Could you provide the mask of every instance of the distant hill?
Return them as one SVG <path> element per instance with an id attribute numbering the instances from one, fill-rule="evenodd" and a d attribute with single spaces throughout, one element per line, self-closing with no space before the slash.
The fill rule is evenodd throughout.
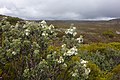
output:
<path id="1" fill-rule="evenodd" d="M 120 18 L 118 18 L 109 20 L 110 21 L 119 21 L 120 23 Z"/>
<path id="2" fill-rule="evenodd" d="M 7 17 L 8 19 L 6 20 L 10 22 L 10 24 L 14 25 L 18 22 L 16 21 L 22 21 L 24 20 L 17 17 L 14 17 L 3 15 L 0 14 L 0 21 L 4 18 L 2 17 Z"/>

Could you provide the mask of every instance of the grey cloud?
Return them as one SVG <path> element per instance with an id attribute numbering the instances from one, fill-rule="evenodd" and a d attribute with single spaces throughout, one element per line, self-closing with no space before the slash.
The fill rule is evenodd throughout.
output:
<path id="1" fill-rule="evenodd" d="M 14 16 L 20 17 L 26 19 L 55 19 L 59 20 L 64 19 L 71 19 L 75 20 L 84 19 L 100 19 L 115 18 L 120 17 L 120 9 L 119 11 L 120 4 L 119 6 L 120 0 L 35 0 L 37 1 L 33 0 L 1 0 L 0 3 L 0 13 L 2 14 Z"/>

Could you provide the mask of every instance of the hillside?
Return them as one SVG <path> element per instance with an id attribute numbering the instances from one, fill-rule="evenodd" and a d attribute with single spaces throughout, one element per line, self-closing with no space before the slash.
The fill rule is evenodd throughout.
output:
<path id="1" fill-rule="evenodd" d="M 17 17 L 13 17 L 4 15 L 0 15 L 0 21 L 4 18 L 2 17 L 7 17 L 8 18 L 7 21 L 8 21 L 13 25 L 14 25 L 18 22 L 16 21 L 20 21 L 24 20 Z"/>

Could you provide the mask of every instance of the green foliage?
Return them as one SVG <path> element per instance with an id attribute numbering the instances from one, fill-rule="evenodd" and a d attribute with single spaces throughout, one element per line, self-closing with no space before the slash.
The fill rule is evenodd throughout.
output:
<path id="1" fill-rule="evenodd" d="M 16 80 L 83 80 L 87 79 L 90 72 L 90 69 L 85 65 L 89 62 L 79 58 L 78 51 L 77 47 L 78 48 L 80 45 L 80 44 L 83 40 L 82 36 L 76 39 L 75 37 L 77 33 L 76 32 L 76 27 L 72 26 L 71 25 L 70 29 L 65 30 L 65 34 L 61 42 L 64 43 L 61 47 L 57 48 L 58 47 L 55 48 L 52 44 L 56 38 L 56 30 L 53 25 L 49 25 L 49 27 L 45 21 L 43 21 L 38 23 L 34 22 L 25 22 L 25 24 L 16 23 L 16 25 L 15 26 L 4 20 L 2 20 L 1 24 L 3 25 L 1 26 L 0 26 L 3 32 L 4 37 L 2 46 L 0 49 L 0 55 L 1 59 L 0 60 L 2 67 L 0 68 L 2 71 L 3 72 L 2 77 L 3 79 Z"/>
<path id="2" fill-rule="evenodd" d="M 87 44 L 80 46 L 80 50 L 83 51 L 94 52 L 98 51 L 103 52 L 108 48 L 111 48 L 116 50 L 120 50 L 120 42 L 114 42 L 110 43 L 97 43 Z"/>
<path id="3" fill-rule="evenodd" d="M 106 30 L 108 31 L 104 31 L 102 34 L 105 36 L 110 37 L 108 38 L 113 38 L 116 34 L 111 30 Z"/>
<path id="4" fill-rule="evenodd" d="M 112 80 L 120 80 L 120 63 L 119 65 L 115 67 L 112 71 L 113 75 Z"/>
<path id="5" fill-rule="evenodd" d="M 91 62 L 93 62 L 88 64 L 93 66 L 91 68 L 90 66 L 91 72 L 89 76 L 89 79 L 87 80 L 91 79 L 92 80 L 116 80 L 114 79 L 119 80 L 119 70 L 120 72 L 119 67 L 118 69 L 120 62 L 120 43 L 118 42 L 119 43 L 113 42 L 115 43 L 107 43 L 109 44 L 103 43 L 93 44 L 87 45 L 83 45 L 81 46 L 79 51 L 81 58 L 85 59 Z M 95 71 L 94 70 L 94 74 L 92 68 L 94 69 L 98 69 Z M 115 67 L 116 66 L 118 65 L 118 67 Z M 96 64 L 97 67 L 95 67 Z M 94 66 L 93 65 L 94 62 Z M 115 72 L 116 71 L 118 72 Z"/>
<path id="6" fill-rule="evenodd" d="M 113 69 L 114 67 L 120 63 L 120 51 L 119 51 L 112 49 L 108 48 L 104 48 L 104 50 L 99 49 L 101 50 L 97 49 L 99 50 L 95 52 L 91 52 L 85 51 L 80 52 L 80 56 L 84 59 L 89 60 L 87 61 L 92 61 L 93 62 L 100 67 L 101 70 L 105 71 L 109 71 Z"/>
<path id="7" fill-rule="evenodd" d="M 91 70 L 88 80 L 96 80 L 100 78 L 102 73 L 100 69 L 96 64 L 89 62 L 90 63 L 86 66 L 89 66 Z"/>
<path id="8" fill-rule="evenodd" d="M 2 69 L 0 69 L 0 76 L 2 73 Z"/>
<path id="9" fill-rule="evenodd" d="M 10 22 L 11 25 L 15 25 L 18 21 L 23 21 L 23 20 L 17 17 L 13 17 L 2 15 L 0 15 L 0 21 L 3 19 L 1 18 L 5 19 L 3 18 L 7 18 L 6 21 Z"/>

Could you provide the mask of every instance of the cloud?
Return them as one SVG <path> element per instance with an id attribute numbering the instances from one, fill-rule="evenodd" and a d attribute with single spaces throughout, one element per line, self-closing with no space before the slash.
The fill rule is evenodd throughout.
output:
<path id="1" fill-rule="evenodd" d="M 120 17 L 120 13 L 119 6 L 120 8 L 119 2 L 120 4 L 120 0 L 35 0 L 37 1 L 33 0 L 1 0 L 0 3 L 0 14 L 10 15 L 11 16 L 15 16 L 26 19 L 54 19 L 58 20 L 65 19 L 71 19 L 75 20 L 84 19 L 104 19 L 115 18 Z"/>
<path id="2" fill-rule="evenodd" d="M 8 14 L 12 13 L 11 10 L 10 10 L 5 7 L 1 8 L 0 9 L 0 13 L 3 14 Z"/>

